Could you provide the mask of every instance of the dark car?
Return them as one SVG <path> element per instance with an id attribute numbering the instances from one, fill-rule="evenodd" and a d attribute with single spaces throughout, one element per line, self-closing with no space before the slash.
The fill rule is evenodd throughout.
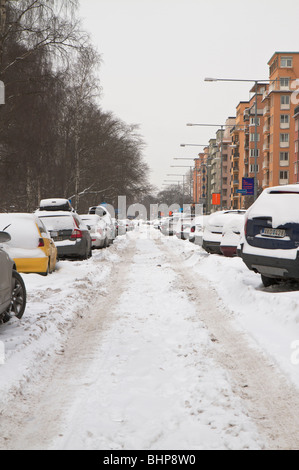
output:
<path id="1" fill-rule="evenodd" d="M 67 258 L 80 259 L 88 259 L 92 254 L 92 240 L 87 226 L 76 213 L 64 211 L 39 211 L 35 213 L 43 222 L 50 234 L 57 248 L 58 258 L 61 259 Z"/>
<path id="2" fill-rule="evenodd" d="M 0 322 L 7 322 L 13 315 L 19 319 L 22 317 L 26 307 L 26 290 L 24 282 L 21 275 L 16 271 L 16 267 L 12 259 L 8 255 L 3 248 L 3 244 L 10 240 L 10 235 L 4 232 L 0 232 Z"/>
<path id="3" fill-rule="evenodd" d="M 251 207 L 249 208 L 245 217 L 245 223 L 244 234 L 240 242 L 238 254 L 243 260 L 249 269 L 261 275 L 262 281 L 265 287 L 283 280 L 299 280 L 299 213 L 298 209 L 299 205 L 299 185 L 294 184 L 267 188 L 263 192 Z"/>

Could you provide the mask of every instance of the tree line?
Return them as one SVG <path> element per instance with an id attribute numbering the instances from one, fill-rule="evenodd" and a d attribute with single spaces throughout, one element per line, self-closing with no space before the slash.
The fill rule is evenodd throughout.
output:
<path id="1" fill-rule="evenodd" d="M 103 201 L 116 206 L 118 195 L 125 195 L 129 203 L 142 199 L 150 190 L 148 179 L 149 168 L 143 158 L 145 144 L 137 126 L 125 123 L 111 112 L 103 110 L 100 103 L 101 89 L 99 75 L 101 56 L 91 43 L 89 36 L 81 27 L 77 0 L 0 0 L 0 80 L 5 84 L 5 104 L 0 106 L 0 211 L 33 211 L 41 198 L 62 197 L 71 198 L 73 204 L 82 213 L 90 207 Z"/>

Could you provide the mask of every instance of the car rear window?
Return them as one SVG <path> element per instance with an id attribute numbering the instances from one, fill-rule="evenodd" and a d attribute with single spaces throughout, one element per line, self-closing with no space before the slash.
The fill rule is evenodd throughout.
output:
<path id="1" fill-rule="evenodd" d="M 255 218 L 272 217 L 272 226 L 273 228 L 290 223 L 294 223 L 299 224 L 299 210 L 298 206 L 299 200 L 299 193 L 295 191 L 274 190 L 264 192 L 256 201 L 250 209 L 248 214 L 250 218 Z"/>
<path id="2" fill-rule="evenodd" d="M 73 230 L 74 226 L 74 221 L 72 216 L 69 216 L 63 215 L 61 216 L 44 216 L 40 217 L 40 218 L 45 225 L 48 230 L 50 231 L 69 230 Z"/>

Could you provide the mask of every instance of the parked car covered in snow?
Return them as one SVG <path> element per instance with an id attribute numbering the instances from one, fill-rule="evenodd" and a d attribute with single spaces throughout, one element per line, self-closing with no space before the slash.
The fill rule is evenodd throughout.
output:
<path id="1" fill-rule="evenodd" d="M 44 225 L 35 214 L 21 213 L 9 213 L 5 214 L 0 214 L 0 229 L 10 233 L 11 240 L 6 245 L 6 249 L 10 256 L 15 262 L 17 271 L 23 273 L 36 273 L 46 275 L 55 270 L 57 257 L 57 249 L 54 242 L 49 233 Z"/>
<path id="2" fill-rule="evenodd" d="M 237 256 L 237 248 L 239 244 L 241 236 L 244 226 L 245 217 L 245 213 L 240 213 L 238 217 L 234 217 L 224 223 L 223 227 L 222 236 L 220 244 L 220 249 L 223 255 L 228 257 L 232 257 Z"/>
<path id="3" fill-rule="evenodd" d="M 114 240 L 116 237 L 116 229 L 114 221 L 112 216 L 109 212 L 109 211 L 105 205 L 97 205 L 99 206 L 94 206 L 89 208 L 89 214 L 95 214 L 102 218 L 106 223 L 107 227 L 107 231 L 108 245 L 112 244 Z"/>
<path id="4" fill-rule="evenodd" d="M 174 214 L 174 215 L 167 217 L 163 217 L 161 223 L 160 229 L 163 235 L 169 236 L 173 236 L 175 234 L 175 230 L 178 222 L 181 218 L 181 214 Z"/>
<path id="5" fill-rule="evenodd" d="M 294 279 L 299 280 L 299 185 L 295 184 L 266 188 L 250 208 L 248 209 L 245 220 L 244 235 L 241 240 L 238 252 L 239 255 L 250 270 L 260 274 L 264 286 L 268 286 L 282 280 Z"/>
<path id="6" fill-rule="evenodd" d="M 86 259 L 92 255 L 92 245 L 90 233 L 86 225 L 76 213 L 64 211 L 39 211 L 38 216 L 48 230 L 56 245 L 59 259 L 67 258 L 78 259 Z"/>
<path id="7" fill-rule="evenodd" d="M 191 215 L 189 216 L 182 216 L 178 221 L 175 228 L 175 235 L 179 238 L 183 240 L 189 240 L 189 236 L 191 228 L 192 223 L 192 219 Z"/>
<path id="8" fill-rule="evenodd" d="M 49 199 L 42 199 L 40 202 L 39 206 L 39 210 L 46 211 L 68 211 L 73 212 L 75 211 L 71 204 L 70 200 L 63 198 L 51 198 L 53 199 L 47 198 Z"/>
<path id="9" fill-rule="evenodd" d="M 203 249 L 209 253 L 222 254 L 220 247 L 222 236 L 223 227 L 224 223 L 231 219 L 241 214 L 245 214 L 247 212 L 244 210 L 225 210 L 216 212 L 210 215 L 205 222 L 203 237 Z"/>
<path id="10" fill-rule="evenodd" d="M 21 275 L 16 270 L 16 266 L 14 262 L 7 253 L 5 249 L 5 246 L 11 239 L 10 235 L 6 232 L 1 231 L 0 234 L 0 322 L 7 322 L 13 315 L 19 319 L 22 317 L 26 307 L 26 288 Z"/>
<path id="11" fill-rule="evenodd" d="M 198 216 L 193 219 L 193 220 L 191 224 L 189 236 L 189 241 L 197 245 L 202 246 L 203 238 L 204 222 L 204 218 L 207 216 Z"/>
<path id="12" fill-rule="evenodd" d="M 81 220 L 85 223 L 89 231 L 91 236 L 92 246 L 94 248 L 103 248 L 108 246 L 108 241 L 107 224 L 102 218 L 95 214 L 85 214 L 80 216 Z"/>

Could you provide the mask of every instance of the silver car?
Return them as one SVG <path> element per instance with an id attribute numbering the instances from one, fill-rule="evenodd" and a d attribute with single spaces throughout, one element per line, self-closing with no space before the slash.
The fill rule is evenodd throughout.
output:
<path id="1" fill-rule="evenodd" d="M 14 316 L 20 319 L 23 315 L 26 305 L 26 290 L 24 282 L 20 274 L 16 271 L 14 262 L 8 255 L 3 248 L 3 244 L 10 240 L 10 235 L 5 232 L 0 232 L 0 323 L 5 323 L 13 316 Z"/>

